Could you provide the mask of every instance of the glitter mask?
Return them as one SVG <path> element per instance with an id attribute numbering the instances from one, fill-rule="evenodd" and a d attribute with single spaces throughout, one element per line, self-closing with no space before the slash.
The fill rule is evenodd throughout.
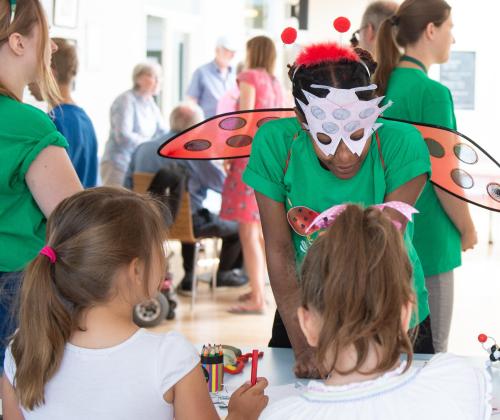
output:
<path id="1" fill-rule="evenodd" d="M 342 139 L 351 152 L 360 156 L 368 139 L 382 124 L 375 122 L 379 115 L 388 107 L 392 105 L 391 101 L 383 107 L 377 107 L 384 97 L 377 97 L 371 100 L 365 101 L 359 99 L 355 92 L 374 90 L 378 87 L 373 84 L 368 86 L 349 89 L 339 89 L 322 85 L 311 85 L 312 88 L 324 89 L 330 91 L 324 99 L 302 90 L 308 102 L 308 106 L 297 99 L 304 113 L 307 123 L 303 125 L 309 132 L 322 152 L 326 155 L 334 155 Z M 360 129 L 364 130 L 362 137 L 358 139 L 351 139 L 352 134 Z"/>

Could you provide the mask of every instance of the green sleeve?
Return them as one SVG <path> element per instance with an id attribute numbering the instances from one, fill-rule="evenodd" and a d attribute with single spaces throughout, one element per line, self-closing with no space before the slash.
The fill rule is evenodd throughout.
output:
<path id="1" fill-rule="evenodd" d="M 67 148 L 68 147 L 68 143 L 64 136 L 57 131 L 53 131 L 53 132 L 47 135 L 40 140 L 35 143 L 26 153 L 21 163 L 20 170 L 18 175 L 20 179 L 24 179 L 26 174 L 30 167 L 32 163 L 40 153 L 44 149 L 49 146 L 55 146 Z"/>
<path id="2" fill-rule="evenodd" d="M 426 123 L 441 126 L 446 128 L 455 129 L 457 128 L 456 120 L 454 110 L 453 100 L 450 91 L 445 87 L 441 85 L 440 89 L 436 89 L 429 101 L 424 103 L 423 107 L 422 120 Z"/>
<path id="3" fill-rule="evenodd" d="M 400 124 L 402 127 L 397 130 L 393 130 L 393 138 L 382 145 L 382 151 L 386 167 L 385 172 L 387 195 L 401 186 L 418 176 L 424 174 L 428 174 L 429 179 L 431 174 L 431 166 L 429 153 L 426 145 L 420 133 L 415 127 L 405 124 Z"/>
<path id="4" fill-rule="evenodd" d="M 256 134 L 252 143 L 252 148 L 249 161 L 243 176 L 243 181 L 256 191 L 278 202 L 285 202 L 286 192 L 284 181 L 284 172 L 293 134 L 287 139 L 289 125 L 286 120 L 268 122 L 262 126 Z"/>

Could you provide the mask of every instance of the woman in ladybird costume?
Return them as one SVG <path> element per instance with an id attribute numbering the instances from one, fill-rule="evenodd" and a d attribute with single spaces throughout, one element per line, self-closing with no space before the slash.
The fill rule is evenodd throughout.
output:
<path id="1" fill-rule="evenodd" d="M 295 373 L 302 378 L 318 375 L 313 351 L 307 344 L 298 324 L 296 309 L 300 306 L 297 269 L 318 233 L 305 234 L 304 229 L 315 215 L 335 205 L 352 202 L 367 206 L 393 201 L 414 205 L 430 175 L 431 170 L 429 153 L 421 135 L 415 127 L 403 123 L 376 119 L 384 109 L 377 106 L 384 98 L 376 98 L 370 80 L 376 65 L 368 52 L 360 49 L 355 50 L 333 43 L 309 45 L 302 50 L 289 70 L 289 76 L 292 83 L 296 118 L 282 118 L 262 125 L 253 139 L 250 159 L 242 180 L 255 190 L 260 212 L 266 246 L 267 263 L 272 287 L 278 308 L 275 317 L 270 347 L 292 347 L 296 358 Z M 392 219 L 400 224 L 413 268 L 414 287 L 417 299 L 413 325 L 419 324 L 419 334 L 415 346 L 415 352 L 433 353 L 428 301 L 422 268 L 412 243 L 413 225 L 398 212 L 386 208 Z M 300 211 L 292 212 L 287 217 L 287 213 L 298 206 Z"/>

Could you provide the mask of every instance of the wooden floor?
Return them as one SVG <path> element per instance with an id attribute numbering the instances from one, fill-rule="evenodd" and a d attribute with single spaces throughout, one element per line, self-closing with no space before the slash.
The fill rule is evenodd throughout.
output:
<path id="1" fill-rule="evenodd" d="M 176 330 L 182 333 L 193 343 L 208 343 L 227 344 L 239 346 L 266 346 L 269 340 L 274 314 L 276 308 L 270 287 L 266 285 L 266 295 L 269 302 L 266 313 L 262 315 L 237 315 L 228 313 L 227 309 L 234 305 L 239 295 L 249 290 L 247 287 L 231 288 L 218 288 L 213 294 L 206 283 L 201 283 L 198 288 L 197 298 L 193 312 L 190 307 L 191 298 L 179 296 L 179 303 L 175 319 L 171 321 L 166 321 L 154 329 L 161 331 Z"/>

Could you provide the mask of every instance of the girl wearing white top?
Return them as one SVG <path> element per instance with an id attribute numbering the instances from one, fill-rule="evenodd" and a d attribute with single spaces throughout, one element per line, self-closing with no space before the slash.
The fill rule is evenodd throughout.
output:
<path id="1" fill-rule="evenodd" d="M 323 370 L 325 381 L 311 381 L 300 396 L 289 397 L 267 407 L 260 419 L 308 419 L 419 420 L 448 419 L 487 420 L 491 414 L 490 398 L 491 381 L 485 370 L 472 367 L 464 359 L 444 353 L 434 356 L 423 368 L 412 367 L 412 346 L 407 331 L 415 302 L 411 284 L 412 271 L 401 235 L 397 228 L 380 210 L 349 205 L 335 220 L 325 233 L 312 245 L 304 261 L 301 282 L 302 306 L 298 310 L 299 322 L 309 344 L 317 349 L 318 364 Z M 406 354 L 405 361 L 400 360 L 401 353 Z"/>
<path id="2" fill-rule="evenodd" d="M 6 356 L 3 383 L 3 414 L 6 419 L 97 420 L 174 419 L 219 419 L 209 396 L 198 353 L 191 344 L 177 332 L 153 333 L 137 327 L 132 320 L 133 306 L 155 294 L 165 273 L 163 243 L 166 238 L 162 214 L 153 200 L 122 189 L 103 187 L 86 190 L 62 201 L 49 218 L 47 228 L 47 244 L 27 268 L 21 291 L 19 328 L 14 335 Z M 244 384 L 230 401 L 229 419 L 256 419 L 267 403 L 263 391 L 267 383 L 262 379 L 253 387 Z"/>

